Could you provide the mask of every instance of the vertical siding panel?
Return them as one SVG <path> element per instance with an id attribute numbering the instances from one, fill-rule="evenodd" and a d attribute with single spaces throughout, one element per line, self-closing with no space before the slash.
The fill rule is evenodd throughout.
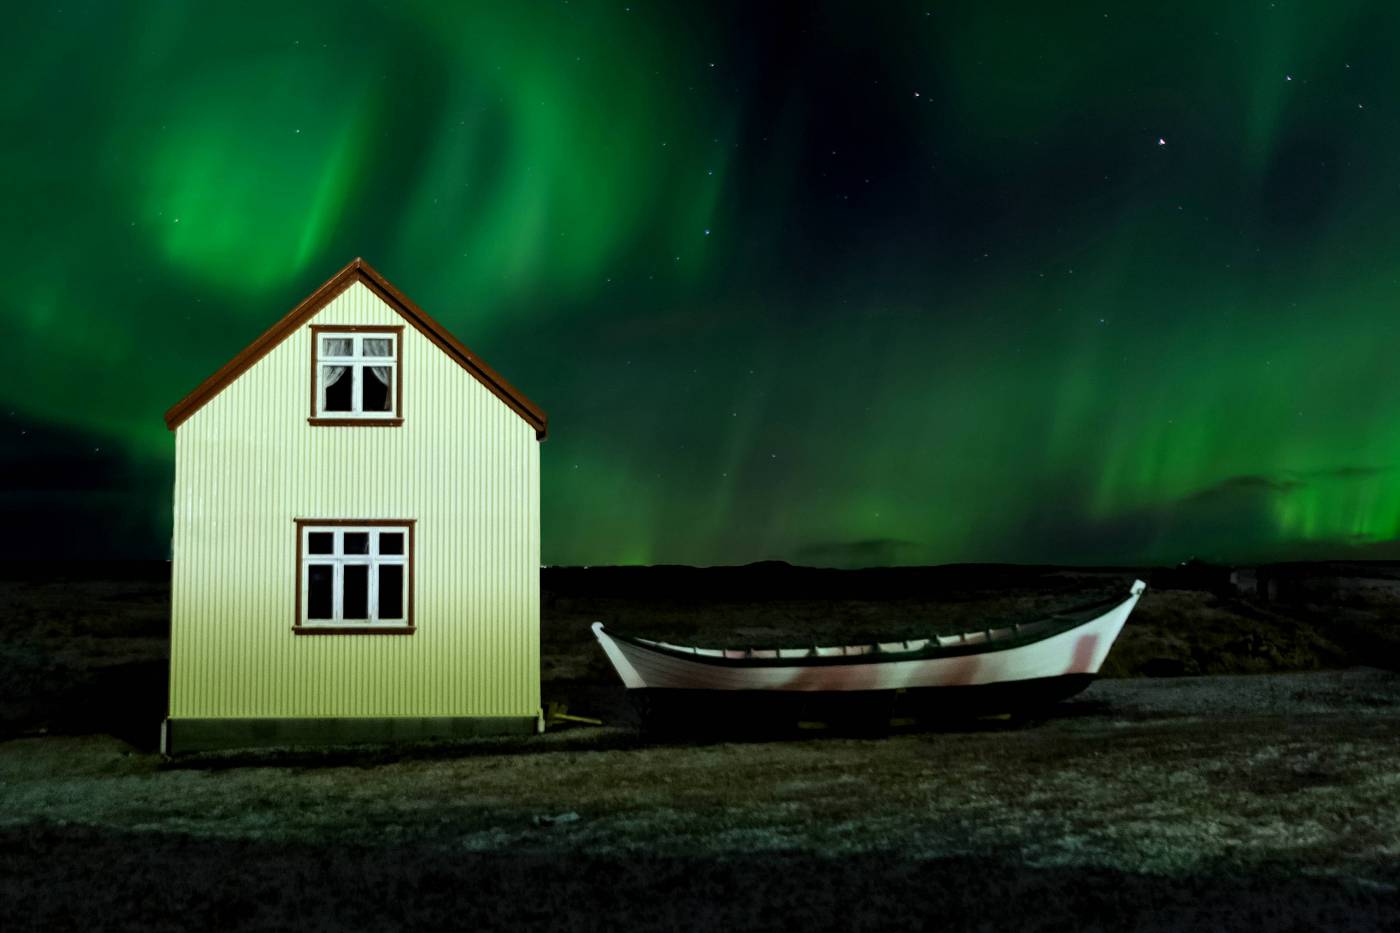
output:
<path id="1" fill-rule="evenodd" d="M 213 506 L 224 497 L 223 478 L 210 454 L 209 428 L 213 418 L 201 426 L 201 453 L 209 459 L 206 465 L 210 472 L 210 493 L 200 505 L 201 517 L 207 520 L 201 521 L 196 533 L 200 548 L 208 555 L 206 569 L 208 586 L 214 595 L 212 611 L 202 618 L 200 661 L 207 666 L 219 664 L 221 645 L 215 640 L 224 620 L 226 575 L 218 570 L 223 556 L 217 546 L 218 538 L 222 527 L 221 512 Z M 208 710 L 213 702 L 214 680 L 207 675 L 200 679 L 198 687 L 202 706 Z"/>
<path id="2" fill-rule="evenodd" d="M 475 708 L 484 709 L 486 700 L 483 658 L 486 647 L 488 601 L 486 569 L 488 565 L 491 542 L 487 539 L 486 522 L 489 506 L 489 481 L 486 469 L 489 456 L 490 435 L 480 400 L 474 399 L 473 410 L 477 442 L 474 446 L 475 455 L 472 459 L 472 489 L 470 518 L 472 562 L 472 588 L 469 600 L 472 615 L 462 633 L 470 642 L 471 686 L 470 701 Z"/>
<path id="3" fill-rule="evenodd" d="M 431 478 L 447 469 L 440 448 L 433 444 L 423 449 L 413 464 L 414 489 L 437 488 L 441 503 L 435 507 L 426 503 L 420 520 L 418 593 L 423 597 L 425 652 L 422 659 L 427 690 L 422 707 L 436 711 L 458 705 L 452 695 L 455 685 L 449 673 L 444 674 L 444 659 L 453 655 L 450 632 L 452 599 L 455 583 L 449 554 L 444 554 L 451 524 L 455 521 L 455 497 L 451 482 L 444 477 L 435 485 Z M 420 392 L 414 409 L 415 429 L 443 443 L 455 443 L 457 438 L 443 435 L 441 408 L 437 399 L 442 393 L 434 354 L 422 354 Z"/>
<path id="4" fill-rule="evenodd" d="M 241 701 L 240 709 L 243 716 L 251 711 L 250 704 L 263 698 L 264 692 L 254 680 L 253 647 L 261 641 L 261 629 L 266 621 L 252 617 L 251 605 L 256 588 L 265 584 L 255 565 L 266 546 L 265 528 L 250 520 L 254 511 L 249 499 L 254 493 L 254 478 L 258 468 L 258 442 L 264 439 L 263 428 L 255 426 L 251 406 L 240 411 L 240 434 L 246 468 L 231 475 L 231 485 L 236 506 L 231 513 L 223 536 L 229 540 L 241 540 L 244 546 L 231 549 L 230 563 L 237 569 L 229 576 L 230 608 L 228 625 L 218 634 L 226 643 L 229 656 L 236 660 L 238 675 L 235 688 Z M 266 392 L 256 391 L 256 409 L 261 411 Z M 263 386 L 254 382 L 253 388 L 260 391 Z"/>
<path id="5" fill-rule="evenodd" d="M 241 715 L 248 711 L 242 704 L 251 696 L 244 679 L 244 667 L 242 653 L 237 650 L 243 640 L 234 637 L 243 589 L 239 582 L 249 579 L 242 563 L 246 548 L 224 549 L 222 580 L 224 591 L 223 620 L 214 634 L 220 645 L 222 657 L 231 668 L 230 687 L 234 697 L 238 698 L 240 705 L 235 707 L 236 714 Z M 235 537 L 244 537 L 251 529 L 243 528 L 241 520 L 244 470 L 229 472 L 225 478 L 224 494 L 228 496 L 229 506 L 224 513 L 224 520 L 216 532 L 219 548 L 224 548 L 224 542 Z M 236 408 L 229 419 L 235 426 L 235 443 L 246 450 L 247 442 L 247 423 Z M 256 543 L 249 539 L 248 545 Z"/>
<path id="6" fill-rule="evenodd" d="M 194 540 L 197 550 L 205 556 L 200 558 L 205 576 L 204 583 L 213 600 L 207 611 L 199 613 L 197 657 L 204 670 L 196 680 L 197 707 L 206 712 L 212 708 L 210 695 L 213 685 L 207 669 L 209 665 L 218 663 L 218 645 L 212 640 L 222 615 L 223 576 L 216 571 L 221 555 L 214 548 L 220 524 L 218 512 L 211 505 L 221 497 L 220 476 L 210 455 L 208 435 L 209 420 L 198 428 L 197 443 L 208 477 L 208 494 L 201 496 L 195 518 Z"/>
<path id="7" fill-rule="evenodd" d="M 466 611 L 462 626 L 457 635 L 466 664 L 463 702 L 474 708 L 481 708 L 482 673 L 480 668 L 482 624 L 482 561 L 484 554 L 481 524 L 483 512 L 481 454 L 486 438 L 486 432 L 482 423 L 479 399 L 474 396 L 469 400 L 470 424 L 475 442 L 465 454 L 469 472 L 468 483 L 463 490 L 464 509 L 460 516 L 467 544 L 467 588 L 462 595 L 462 603 Z"/>
<path id="8" fill-rule="evenodd" d="M 461 625 L 453 637 L 458 643 L 459 655 L 464 661 L 459 692 L 460 702 L 471 708 L 480 708 L 479 636 L 481 624 L 481 592 L 480 563 L 482 554 L 480 524 L 482 510 L 480 496 L 480 457 L 481 445 L 479 441 L 467 447 L 462 453 L 466 467 L 465 482 L 459 492 L 462 502 L 457 518 L 464 542 L 463 587 L 459 592 L 459 602 L 462 612 Z M 485 432 L 481 422 L 479 399 L 473 394 L 466 403 L 468 425 L 473 439 L 484 439 Z"/>
<path id="9" fill-rule="evenodd" d="M 496 647 L 492 658 L 494 694 L 493 705 L 502 710 L 510 707 L 512 690 L 508 680 L 511 667 L 510 654 L 514 649 L 514 639 L 510 624 L 511 618 L 511 602 L 505 583 L 508 578 L 514 537 L 513 530 L 506 518 L 509 513 L 511 483 L 510 476 L 510 444 L 504 421 L 498 417 L 493 434 L 498 442 L 497 453 L 493 463 L 496 473 L 496 508 L 497 540 L 500 544 L 497 566 L 496 583 L 497 595 L 494 608 Z"/>
<path id="10" fill-rule="evenodd" d="M 463 412 L 453 419 L 440 409 L 434 413 L 437 431 L 450 431 L 455 423 L 465 421 L 472 425 L 470 436 L 465 429 L 440 451 L 442 456 L 454 458 L 461 466 L 461 475 L 451 491 L 453 531 L 450 536 L 462 549 L 454 558 L 451 572 L 454 582 L 449 592 L 453 601 L 450 611 L 451 627 L 444 630 L 442 636 L 447 651 L 456 661 L 448 670 L 439 659 L 439 669 L 444 670 L 451 683 L 449 695 L 451 704 L 459 708 L 476 709 L 477 672 L 475 650 L 477 618 L 475 603 L 477 592 L 477 538 L 474 531 L 475 497 L 478 480 L 474 457 L 479 448 L 479 431 L 473 422 L 475 395 L 469 395 L 462 400 Z M 446 377 L 439 366 L 436 372 L 440 392 Z"/>
<path id="11" fill-rule="evenodd" d="M 521 677 L 523 670 L 523 656 L 522 643 L 525 636 L 521 623 L 520 607 L 525 595 L 523 590 L 527 582 L 522 574 L 521 545 L 522 523 L 518 517 L 511 521 L 511 516 L 521 516 L 519 491 L 521 486 L 519 475 L 520 459 L 515 427 L 506 422 L 503 426 L 503 438 L 508 444 L 509 456 L 503 459 L 503 470 L 508 497 L 504 523 L 508 531 L 509 543 L 508 557 L 503 578 L 503 590 L 508 611 L 505 615 L 503 634 L 508 640 L 508 646 L 502 657 L 502 683 L 507 692 L 503 699 L 504 708 L 516 709 L 524 707 Z"/>
<path id="12" fill-rule="evenodd" d="M 251 681 L 251 667 L 248 656 L 248 643 L 257 639 L 258 622 L 247 615 L 248 591 L 258 583 L 249 557 L 263 546 L 258 528 L 249 526 L 247 497 L 250 493 L 249 472 L 256 468 L 255 458 L 251 456 L 261 431 L 249 434 L 252 423 L 248 409 L 259 407 L 264 394 L 259 383 L 251 384 L 254 405 L 234 409 L 230 421 L 237 425 L 235 439 L 246 468 L 228 474 L 228 490 L 231 503 L 220 537 L 220 548 L 228 541 L 236 539 L 243 541 L 243 546 L 226 550 L 227 618 L 218 633 L 226 657 L 230 659 L 235 671 L 231 687 L 239 702 L 239 715 L 248 715 L 250 703 L 258 699 L 261 693 Z"/>
<path id="13" fill-rule="evenodd" d="M 485 657 L 490 648 L 490 564 L 494 549 L 490 534 L 490 481 L 491 435 L 489 412 L 478 398 L 475 407 L 478 442 L 475 446 L 473 515 L 473 612 L 468 631 L 472 638 L 473 702 L 478 709 L 486 709 L 489 702 L 488 670 Z"/>
<path id="14" fill-rule="evenodd" d="M 501 544 L 497 567 L 497 596 L 495 609 L 497 649 L 493 658 L 493 668 L 495 691 L 495 705 L 501 709 L 510 708 L 511 685 L 507 683 L 511 666 L 510 657 L 515 641 L 510 625 L 511 617 L 511 601 L 505 584 L 510 571 L 514 534 L 507 517 L 511 500 L 510 461 L 509 452 L 511 447 L 503 419 L 498 419 L 495 434 L 499 442 L 495 464 L 497 476 L 497 518 L 498 540 Z"/>
<path id="15" fill-rule="evenodd" d="M 189 634 L 186 644 L 188 662 L 187 675 L 179 680 L 185 687 L 189 705 L 186 715 L 198 715 L 203 706 L 199 688 L 202 658 L 206 656 L 204 641 L 207 618 L 212 608 L 209 603 L 215 583 L 207 574 L 205 550 L 199 531 L 207 526 L 201 505 L 214 480 L 208 473 L 202 451 L 200 434 L 202 423 L 188 422 L 180 428 L 188 437 L 187 453 L 192 465 L 192 482 L 186 492 L 188 505 L 186 524 L 188 531 L 185 542 L 186 560 L 192 571 L 188 598 L 181 600 L 188 614 L 189 624 L 185 627 Z M 172 628 L 182 620 L 172 619 Z"/>
<path id="16" fill-rule="evenodd" d="M 513 533 L 506 519 L 510 498 L 508 435 L 504 433 L 504 421 L 497 416 L 493 436 L 497 441 L 496 455 L 493 460 L 493 468 L 496 475 L 495 492 L 495 510 L 496 540 L 499 544 L 496 566 L 495 586 L 496 596 L 493 605 L 493 630 L 495 641 L 492 659 L 493 708 L 508 709 L 510 689 L 506 681 L 510 667 L 509 654 L 513 647 L 509 621 L 510 602 L 505 584 L 509 569 Z"/>
<path id="17" fill-rule="evenodd" d="M 523 669 L 522 643 L 524 636 L 520 613 L 527 579 L 522 575 L 521 544 L 521 522 L 519 517 L 505 522 L 510 532 L 509 558 L 504 579 L 506 601 L 509 609 L 503 631 L 510 643 L 503 659 L 503 685 L 508 689 L 504 702 L 506 708 L 514 709 L 523 707 L 522 677 Z M 513 426 L 506 424 L 504 437 L 511 452 L 504 465 L 509 491 L 507 516 L 521 516 L 519 492 L 521 485 L 519 476 L 520 460 L 519 446 L 515 441 L 517 434 Z"/>
<path id="18" fill-rule="evenodd" d="M 497 470 L 499 459 L 497 428 L 494 410 L 488 408 L 483 411 L 484 429 L 482 433 L 484 458 L 483 467 L 483 523 L 482 542 L 486 560 L 483 583 L 481 673 L 483 709 L 495 713 L 499 687 L 496 680 L 496 664 L 498 652 L 499 616 L 499 599 L 497 583 L 502 544 L 498 528 L 499 475 Z"/>
<path id="19" fill-rule="evenodd" d="M 191 545 L 191 489 L 200 487 L 199 462 L 191 453 L 191 435 L 189 426 L 183 425 L 176 432 L 176 498 L 174 523 L 175 533 L 172 545 L 172 595 L 170 704 L 169 713 L 172 717 L 189 715 L 195 701 L 190 692 L 192 669 L 190 662 L 192 657 L 191 642 L 199 634 L 192 624 L 195 605 L 192 597 L 197 588 L 198 570 L 191 561 L 197 555 Z"/>
<path id="20" fill-rule="evenodd" d="M 486 588 L 487 604 L 484 613 L 486 644 L 483 650 L 483 683 L 486 693 L 485 707 L 492 712 L 496 711 L 499 693 L 498 675 L 500 620 L 499 574 L 504 543 L 500 533 L 500 447 L 496 412 L 490 409 L 486 414 L 489 427 L 484 433 L 487 458 L 485 465 L 486 477 L 486 530 L 484 540 L 487 544 L 489 559 Z"/>
<path id="21" fill-rule="evenodd" d="M 483 433 L 483 444 L 486 453 L 485 470 L 484 507 L 485 529 L 483 536 L 487 557 L 486 579 L 484 586 L 485 604 L 483 608 L 483 627 L 484 643 L 481 654 L 482 669 L 483 708 L 494 712 L 496 695 L 495 664 L 497 649 L 496 640 L 498 624 L 497 613 L 497 578 L 501 546 L 497 520 L 497 501 L 499 486 L 497 468 L 499 458 L 494 412 L 487 412 L 488 429 Z"/>
<path id="22" fill-rule="evenodd" d="M 209 429 L 214 420 L 210 418 L 201 428 L 203 453 L 208 459 L 207 465 L 211 473 L 211 490 L 200 510 L 208 519 L 202 522 L 198 535 L 202 547 L 208 555 L 208 568 L 210 585 L 215 595 L 213 610 L 203 622 L 201 661 L 209 668 L 217 668 L 223 658 L 223 647 L 218 640 L 218 634 L 226 624 L 228 567 L 223 565 L 228 557 L 219 546 L 219 538 L 224 529 L 223 509 L 216 507 L 224 502 L 227 494 L 226 479 L 212 456 Z M 205 706 L 216 702 L 215 682 L 207 675 L 201 679 L 200 690 Z M 225 667 L 221 673 L 210 669 L 208 673 L 219 677 L 221 688 L 228 690 L 229 668 Z M 211 414 L 223 415 L 221 409 Z"/>
<path id="23" fill-rule="evenodd" d="M 191 435 L 187 426 L 182 425 L 176 432 L 176 495 L 172 552 L 172 597 L 170 702 L 169 713 L 171 717 L 188 715 L 193 701 L 188 686 L 192 668 L 188 660 L 191 656 L 190 643 L 198 634 L 189 624 L 194 607 L 192 600 L 198 573 L 191 561 L 195 554 L 192 548 L 190 534 L 191 488 L 197 488 L 199 464 L 190 451 Z"/>

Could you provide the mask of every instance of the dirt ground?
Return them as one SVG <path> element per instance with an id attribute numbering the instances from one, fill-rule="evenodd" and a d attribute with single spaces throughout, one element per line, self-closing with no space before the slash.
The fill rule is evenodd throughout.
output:
<path id="1" fill-rule="evenodd" d="M 687 630 L 718 640 L 865 631 L 909 614 L 910 605 L 873 599 L 761 600 L 627 599 L 601 592 L 552 593 L 545 613 L 546 695 L 607 720 L 605 727 L 563 727 L 536 738 L 386 748 L 275 750 L 163 760 L 151 750 L 143 724 L 160 698 L 165 589 L 155 579 L 9 581 L 0 688 L 8 740 L 0 741 L 0 927 L 7 929 L 397 929 L 447 926 L 483 929 L 1355 929 L 1400 929 L 1400 673 L 1357 665 L 1357 652 L 1388 631 L 1388 603 L 1341 606 L 1363 616 L 1331 629 L 1315 605 L 1266 605 L 1198 592 L 1150 590 L 1114 655 L 1128 670 L 1205 668 L 1206 676 L 1108 678 L 1032 721 L 986 720 L 936 732 L 900 727 L 886 738 L 847 738 L 811 728 L 792 741 L 643 742 L 585 630 L 594 617 L 667 636 Z M 1082 586 L 947 592 L 923 602 L 943 625 L 990 610 L 1036 612 L 1050 600 L 1071 601 L 1115 580 Z"/>

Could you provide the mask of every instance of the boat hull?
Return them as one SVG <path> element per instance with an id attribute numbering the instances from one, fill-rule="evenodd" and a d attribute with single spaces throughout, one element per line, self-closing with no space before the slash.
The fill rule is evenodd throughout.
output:
<path id="1" fill-rule="evenodd" d="M 684 647 L 611 635 L 597 622 L 592 629 L 628 689 L 746 692 L 750 691 L 815 693 L 919 690 L 934 688 L 969 687 L 1097 674 L 1103 662 L 1145 587 L 1139 581 L 1125 600 L 1088 619 L 1042 637 L 999 640 L 991 633 L 973 644 L 964 633 L 962 643 L 941 644 L 933 650 L 921 653 L 891 650 L 853 655 L 844 653 L 866 648 L 841 648 L 842 654 L 824 655 L 816 648 L 799 659 L 776 652 L 752 653 L 732 658 L 729 653 Z"/>

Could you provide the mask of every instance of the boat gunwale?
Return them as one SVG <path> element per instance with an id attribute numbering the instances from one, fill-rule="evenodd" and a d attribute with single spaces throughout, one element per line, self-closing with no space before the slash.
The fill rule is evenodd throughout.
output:
<path id="1" fill-rule="evenodd" d="M 995 625 L 961 632 L 956 634 L 978 634 L 1004 628 L 1042 626 L 1034 631 L 973 643 L 936 644 L 937 636 L 928 637 L 930 643 L 921 649 L 905 651 L 883 651 L 878 640 L 839 646 L 814 646 L 808 650 L 813 653 L 820 647 L 871 647 L 875 649 L 861 654 L 805 655 L 796 657 L 764 656 L 731 657 L 698 653 L 697 647 L 665 644 L 610 631 L 603 627 L 599 633 L 635 648 L 698 663 L 735 668 L 848 666 L 864 664 L 884 664 L 958 657 L 992 653 L 1026 647 L 1095 622 L 1136 597 L 1131 591 L 1128 596 L 1105 599 L 1023 623 Z M 795 649 L 754 648 L 750 649 L 701 649 L 728 651 L 778 651 Z"/>

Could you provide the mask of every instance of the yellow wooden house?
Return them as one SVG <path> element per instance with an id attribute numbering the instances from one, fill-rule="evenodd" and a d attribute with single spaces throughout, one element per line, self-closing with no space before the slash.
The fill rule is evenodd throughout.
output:
<path id="1" fill-rule="evenodd" d="M 161 745 L 170 753 L 239 746 L 442 738 L 537 731 L 541 724 L 539 685 L 539 443 L 546 434 L 546 414 L 361 259 L 355 259 L 166 413 L 177 451 L 174 501 L 170 694 Z"/>

